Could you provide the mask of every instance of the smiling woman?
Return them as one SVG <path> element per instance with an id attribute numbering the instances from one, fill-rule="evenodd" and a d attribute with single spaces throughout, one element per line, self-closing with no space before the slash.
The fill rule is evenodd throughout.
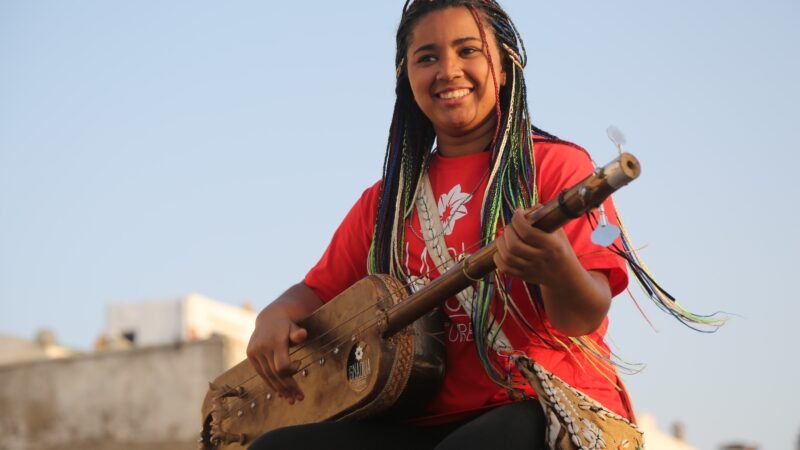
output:
<path id="1" fill-rule="evenodd" d="M 498 105 L 495 93 L 500 90 L 495 81 L 504 87 L 506 76 L 502 65 L 493 65 L 490 61 L 501 61 L 498 45 L 493 33 L 484 34 L 471 11 L 465 8 L 450 8 L 433 13 L 421 18 L 411 37 L 406 58 L 409 79 L 414 98 L 422 111 L 432 122 L 436 134 L 439 154 L 452 157 L 481 151 L 489 145 L 496 126 L 498 115 L 492 114 Z M 486 40 L 486 50 L 481 38 L 483 34 Z"/>
<path id="2" fill-rule="evenodd" d="M 254 449 L 284 449 L 323 446 L 341 448 L 529 449 L 546 447 L 545 417 L 535 392 L 511 361 L 522 354 L 598 401 L 615 417 L 632 419 L 632 408 L 609 360 L 610 352 L 604 341 L 611 298 L 627 286 L 627 273 L 622 258 L 591 242 L 592 223 L 585 215 L 550 233 L 531 227 L 524 210 L 553 199 L 594 171 L 591 161 L 584 150 L 534 127 L 527 109 L 523 73 L 527 55 L 511 19 L 496 2 L 488 0 L 423 0 L 406 2 L 397 32 L 396 97 L 382 179 L 366 190 L 338 228 L 323 256 L 300 283 L 294 285 L 260 313 L 248 350 L 248 359 L 272 392 L 277 392 L 289 406 L 306 398 L 293 376 L 302 365 L 289 354 L 289 347 L 303 344 L 311 332 L 297 324 L 368 274 L 387 274 L 412 291 L 421 290 L 457 260 L 494 240 L 496 270 L 444 303 L 444 332 L 438 335 L 446 348 L 446 369 L 440 386 L 422 408 L 402 420 L 385 416 L 358 422 L 325 422 L 282 428 L 267 433 L 250 446 Z M 359 343 L 353 362 L 363 375 L 369 351 Z M 617 217 L 609 201 L 604 205 L 609 217 Z"/>

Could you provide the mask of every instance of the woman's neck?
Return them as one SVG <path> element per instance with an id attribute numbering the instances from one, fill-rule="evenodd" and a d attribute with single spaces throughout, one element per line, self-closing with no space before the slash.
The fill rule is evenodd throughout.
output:
<path id="1" fill-rule="evenodd" d="M 492 113 L 489 118 L 476 128 L 464 134 L 451 134 L 441 130 L 436 130 L 438 153 L 446 157 L 458 157 L 481 152 L 487 149 L 491 143 L 494 137 L 496 121 Z"/>

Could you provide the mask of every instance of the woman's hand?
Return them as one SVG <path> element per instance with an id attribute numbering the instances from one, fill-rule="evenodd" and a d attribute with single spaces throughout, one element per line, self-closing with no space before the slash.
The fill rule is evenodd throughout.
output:
<path id="1" fill-rule="evenodd" d="M 300 327 L 279 311 L 263 310 L 256 320 L 256 327 L 250 339 L 247 350 L 247 356 L 256 371 L 279 396 L 287 398 L 290 404 L 303 399 L 303 394 L 293 377 L 294 373 L 298 370 L 301 361 L 291 361 L 289 354 L 289 346 L 299 344 L 305 341 L 307 334 L 306 330 Z"/>
<path id="2" fill-rule="evenodd" d="M 311 289 L 301 283 L 292 287 L 264 309 L 257 317 L 255 330 L 251 336 L 247 349 L 247 357 L 256 371 L 270 388 L 280 396 L 286 398 L 290 404 L 303 399 L 303 394 L 293 376 L 299 369 L 303 362 L 291 359 L 290 346 L 302 344 L 307 339 L 307 331 L 297 325 L 297 321 L 307 316 L 321 305 L 321 301 Z"/>
<path id="3" fill-rule="evenodd" d="M 556 329 L 570 336 L 576 336 L 588 334 L 599 327 L 610 308 L 611 292 L 607 278 L 602 272 L 584 270 L 562 229 L 549 233 L 535 228 L 529 224 L 522 209 L 515 211 L 510 224 L 505 227 L 503 234 L 496 239 L 497 252 L 494 257 L 494 262 L 502 273 L 540 286 L 546 313 L 550 321 Z"/>
<path id="4" fill-rule="evenodd" d="M 494 257 L 495 264 L 502 273 L 527 282 L 531 284 L 554 285 L 563 280 L 565 270 L 568 270 L 570 263 L 577 262 L 577 258 L 562 228 L 550 234 L 530 225 L 522 209 L 518 209 L 512 217 L 511 223 L 505 227 L 503 234 L 496 239 L 497 252 Z"/>

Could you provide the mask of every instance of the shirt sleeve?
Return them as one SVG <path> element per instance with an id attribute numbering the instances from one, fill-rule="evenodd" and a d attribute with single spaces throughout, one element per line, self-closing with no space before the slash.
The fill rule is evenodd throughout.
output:
<path id="1" fill-rule="evenodd" d="M 345 217 L 334 234 L 329 245 L 319 261 L 305 276 L 304 283 L 312 289 L 323 302 L 327 302 L 346 289 L 367 275 L 367 262 L 369 250 L 371 244 L 380 189 L 380 181 L 364 191 Z"/>
<path id="2" fill-rule="evenodd" d="M 587 152 L 576 145 L 562 141 L 544 140 L 536 140 L 535 149 L 540 203 L 545 203 L 557 197 L 560 192 L 578 183 L 593 172 L 594 168 Z M 585 215 L 567 223 L 563 228 L 580 262 L 585 269 L 599 271 L 607 275 L 613 296 L 619 295 L 628 285 L 628 275 L 625 260 L 606 248 L 595 244 L 591 241 L 592 225 Z M 617 225 L 617 212 L 610 197 L 603 204 L 609 223 Z M 598 213 L 593 210 L 594 223 L 597 223 Z M 619 238 L 614 243 L 621 248 L 621 242 Z"/>

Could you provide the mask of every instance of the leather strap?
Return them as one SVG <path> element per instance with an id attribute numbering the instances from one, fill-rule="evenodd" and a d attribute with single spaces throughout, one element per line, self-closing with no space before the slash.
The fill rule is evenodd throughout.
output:
<path id="1" fill-rule="evenodd" d="M 435 266 L 441 274 L 453 267 L 456 263 L 449 252 L 444 237 L 444 229 L 427 172 L 421 178 L 420 188 L 415 203 L 419 217 L 425 243 L 429 255 Z M 474 293 L 473 287 L 469 286 L 456 296 L 461 306 L 470 317 L 472 318 Z M 493 348 L 497 350 L 508 351 L 512 349 L 507 338 L 498 324 L 492 333 L 497 333 Z M 489 316 L 490 321 L 494 321 L 494 317 Z"/>

